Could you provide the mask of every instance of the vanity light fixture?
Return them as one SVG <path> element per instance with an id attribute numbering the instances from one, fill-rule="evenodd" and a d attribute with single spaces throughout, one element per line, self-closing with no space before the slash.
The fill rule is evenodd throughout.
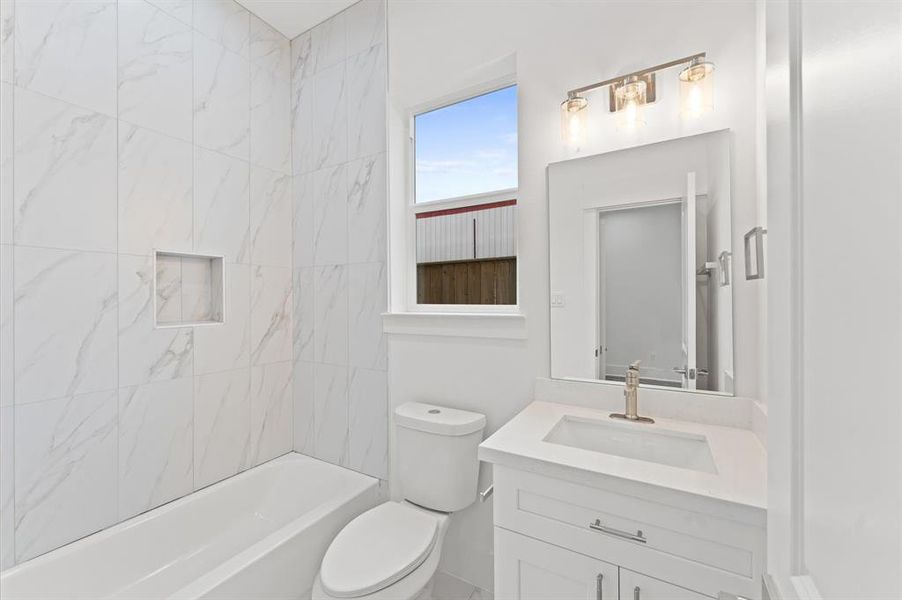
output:
<path id="1" fill-rule="evenodd" d="M 561 105 L 561 117 L 562 137 L 565 142 L 576 145 L 584 142 L 587 136 L 588 116 L 588 105 L 587 92 L 609 86 L 609 111 L 618 115 L 618 128 L 631 129 L 644 125 L 643 106 L 656 100 L 655 76 L 658 71 L 682 65 L 686 65 L 679 74 L 681 103 L 681 114 L 687 117 L 695 117 L 713 109 L 713 84 L 714 64 L 706 60 L 706 53 L 702 52 L 568 91 L 567 98 Z"/>

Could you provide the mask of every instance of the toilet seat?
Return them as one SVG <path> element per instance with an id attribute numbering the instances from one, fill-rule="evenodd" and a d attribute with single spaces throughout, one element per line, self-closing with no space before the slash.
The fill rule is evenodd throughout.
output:
<path id="1" fill-rule="evenodd" d="M 444 516 L 424 510 L 406 503 L 387 502 L 362 514 L 349 523 L 335 538 L 326 553 L 320 571 L 319 582 L 328 596 L 334 598 L 355 598 L 372 594 L 392 585 L 406 577 L 426 561 L 436 546 Z"/>

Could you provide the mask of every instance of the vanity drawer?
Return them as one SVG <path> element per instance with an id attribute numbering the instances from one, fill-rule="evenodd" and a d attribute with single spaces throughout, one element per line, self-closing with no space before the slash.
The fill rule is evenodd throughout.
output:
<path id="1" fill-rule="evenodd" d="M 616 491 L 587 486 L 495 466 L 495 525 L 509 529 L 633 569 L 649 572 L 650 562 L 657 577 L 698 590 L 698 581 L 707 582 L 703 594 L 714 596 L 721 590 L 734 590 L 756 598 L 759 592 L 753 582 L 759 578 L 763 553 L 763 528 L 681 508 Z"/>

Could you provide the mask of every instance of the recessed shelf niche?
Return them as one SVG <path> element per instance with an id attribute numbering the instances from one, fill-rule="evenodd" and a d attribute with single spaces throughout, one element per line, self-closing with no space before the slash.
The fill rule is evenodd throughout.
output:
<path id="1" fill-rule="evenodd" d="M 153 292 L 156 327 L 172 327 L 217 324 L 224 323 L 224 264 L 223 257 L 179 252 L 158 251 L 154 254 L 154 288 Z"/>

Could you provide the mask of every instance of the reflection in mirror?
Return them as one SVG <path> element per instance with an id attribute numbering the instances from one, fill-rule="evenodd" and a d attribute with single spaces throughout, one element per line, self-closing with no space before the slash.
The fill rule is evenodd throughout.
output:
<path id="1" fill-rule="evenodd" d="M 629 364 L 640 361 L 641 384 L 733 394 L 732 264 L 729 132 L 721 131 L 549 165 L 548 171 L 551 268 L 551 296 L 552 377 L 622 382 Z"/>

